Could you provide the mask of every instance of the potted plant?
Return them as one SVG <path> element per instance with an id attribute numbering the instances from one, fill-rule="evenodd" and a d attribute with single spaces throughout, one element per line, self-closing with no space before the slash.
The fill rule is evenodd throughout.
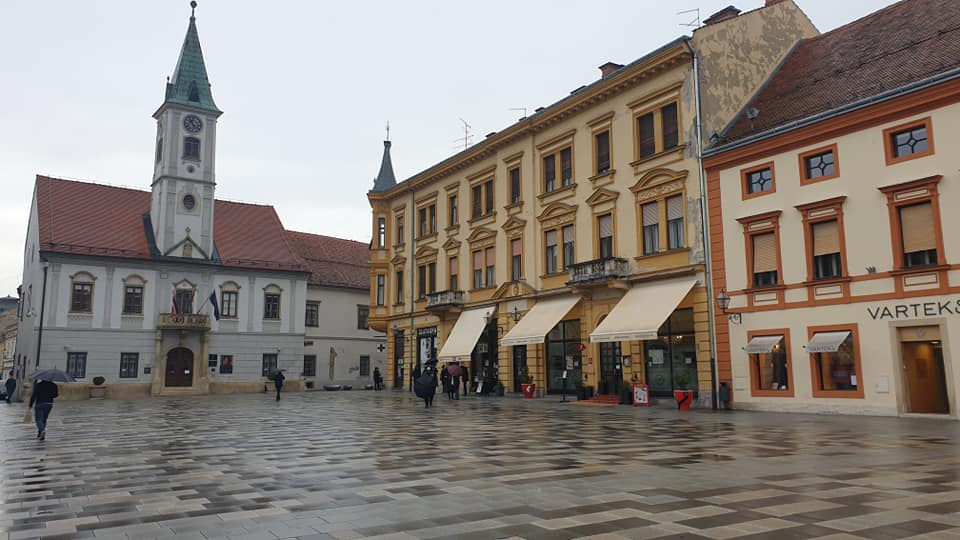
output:
<path id="1" fill-rule="evenodd" d="M 521 389 L 525 400 L 533 398 L 537 386 L 534 384 L 532 376 L 530 376 L 527 366 L 523 365 L 520 371 Z"/>
<path id="2" fill-rule="evenodd" d="M 684 370 L 679 372 L 674 375 L 674 397 L 680 411 L 689 411 L 694 399 L 694 392 L 689 388 L 691 378 L 690 373 Z"/>
<path id="3" fill-rule="evenodd" d="M 502 381 L 498 379 L 496 382 L 495 387 L 495 391 L 497 396 L 499 397 L 503 397 L 505 392 L 505 389 Z"/>
<path id="4" fill-rule="evenodd" d="M 105 397 L 106 389 L 103 385 L 105 381 L 105 378 L 101 376 L 95 376 L 92 381 L 94 386 L 89 388 L 89 395 L 91 399 L 102 399 Z"/>

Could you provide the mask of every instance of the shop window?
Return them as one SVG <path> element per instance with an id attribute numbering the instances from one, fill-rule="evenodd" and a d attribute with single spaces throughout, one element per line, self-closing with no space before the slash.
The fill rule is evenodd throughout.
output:
<path id="1" fill-rule="evenodd" d="M 856 324 L 848 327 L 839 326 L 821 327 L 812 327 L 808 329 L 810 340 L 807 349 L 811 359 L 811 374 L 813 382 L 813 397 L 846 397 L 863 398 L 863 392 L 860 365 L 858 335 Z"/>
<path id="2" fill-rule="evenodd" d="M 546 377 L 547 389 L 549 393 L 561 393 L 565 387 L 568 392 L 578 384 L 582 382 L 581 329 L 579 320 L 567 320 L 559 322 L 547 335 L 544 346 L 544 350 L 546 354 Z M 564 370 L 567 374 L 567 379 L 563 379 Z"/>
<path id="3" fill-rule="evenodd" d="M 644 341 L 643 345 L 646 380 L 650 386 L 652 395 L 665 396 L 671 395 L 678 382 L 685 382 L 686 389 L 699 390 L 694 315 L 693 309 L 681 308 L 675 310 L 661 326 L 658 330 L 657 339 Z"/>
<path id="4" fill-rule="evenodd" d="M 790 397 L 794 396 L 789 343 L 789 330 L 755 331 L 748 332 L 749 342 L 745 350 L 748 354 L 751 377 L 751 396 L 783 396 Z"/>
<path id="5" fill-rule="evenodd" d="M 931 118 L 929 117 L 917 121 L 883 130 L 887 166 L 893 164 L 933 154 L 934 150 Z"/>

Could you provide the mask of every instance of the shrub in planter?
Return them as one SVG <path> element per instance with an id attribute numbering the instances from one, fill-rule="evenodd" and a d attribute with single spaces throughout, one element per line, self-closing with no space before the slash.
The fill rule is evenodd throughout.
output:
<path id="1" fill-rule="evenodd" d="M 95 376 L 92 381 L 95 386 L 89 387 L 89 397 L 92 399 L 101 399 L 105 397 L 106 389 L 103 385 L 105 381 L 105 378 L 101 376 Z"/>
<path id="2" fill-rule="evenodd" d="M 519 376 L 521 383 L 521 390 L 525 399 L 531 399 L 535 396 L 536 387 L 526 365 L 522 365 L 519 374 Z"/>
<path id="3" fill-rule="evenodd" d="M 678 405 L 678 409 L 682 411 L 689 411 L 694 398 L 694 394 L 693 390 L 689 389 L 691 378 L 689 373 L 685 371 L 680 371 L 674 375 L 674 396 Z"/>

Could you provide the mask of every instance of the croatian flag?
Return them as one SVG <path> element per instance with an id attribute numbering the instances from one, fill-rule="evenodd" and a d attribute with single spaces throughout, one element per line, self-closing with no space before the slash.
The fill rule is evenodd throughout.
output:
<path id="1" fill-rule="evenodd" d="M 218 321 L 220 320 L 221 316 L 217 298 L 216 292 L 212 292 L 209 297 L 209 300 L 213 308 L 213 312 L 214 318 Z"/>
<path id="2" fill-rule="evenodd" d="M 176 296 L 176 292 L 174 289 L 172 299 L 172 305 L 171 314 L 175 315 L 180 313 L 179 306 L 178 308 Z"/>

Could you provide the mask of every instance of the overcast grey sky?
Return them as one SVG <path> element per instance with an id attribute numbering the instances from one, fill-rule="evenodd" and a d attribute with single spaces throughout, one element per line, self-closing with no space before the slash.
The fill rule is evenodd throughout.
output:
<path id="1" fill-rule="evenodd" d="M 512 123 L 523 114 L 510 108 L 545 106 L 599 77 L 598 66 L 607 61 L 628 62 L 692 29 L 680 25 L 696 17 L 675 12 L 699 7 L 702 19 L 731 3 L 744 11 L 761 6 L 764 0 L 532 0 L 351 2 L 199 0 L 197 23 L 215 101 L 224 114 L 218 123 L 217 198 L 274 204 L 286 228 L 368 241 L 370 234 L 369 208 L 365 195 L 379 166 L 385 122 L 390 121 L 394 169 L 401 180 L 454 153 L 463 134 L 459 117 L 471 123 L 475 141 Z M 172 73 L 189 20 L 188 0 L 138 1 L 73 0 L 5 1 L 0 9 L 0 256 L 0 296 L 15 293 L 22 276 L 22 252 L 35 175 L 39 173 L 148 190 L 152 174 L 155 125 L 151 115 L 161 103 L 166 77 Z M 796 0 L 823 33 L 892 3 L 888 0 Z"/>

